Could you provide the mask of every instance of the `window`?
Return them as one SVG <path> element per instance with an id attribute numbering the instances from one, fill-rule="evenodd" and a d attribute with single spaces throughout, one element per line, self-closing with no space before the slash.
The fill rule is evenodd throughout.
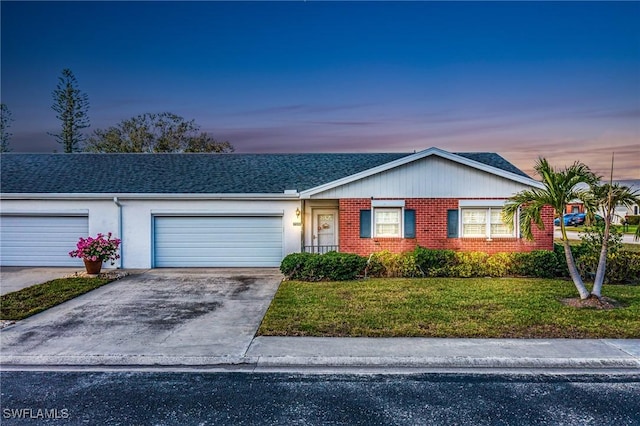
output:
<path id="1" fill-rule="evenodd" d="M 502 208 L 495 207 L 489 208 L 466 208 L 462 209 L 462 236 L 470 238 L 506 238 L 515 237 L 515 230 L 510 229 L 502 220 Z"/>
<path id="2" fill-rule="evenodd" d="M 482 237 L 486 236 L 486 217 L 487 209 L 464 209 L 462 216 L 462 226 L 463 230 L 462 235 L 464 237 Z"/>
<path id="3" fill-rule="evenodd" d="M 381 238 L 416 238 L 416 211 L 412 209 L 407 209 L 403 200 L 372 200 L 371 210 L 360 210 L 360 238 L 367 238 L 378 237 Z"/>
<path id="4" fill-rule="evenodd" d="M 374 236 L 379 237 L 401 237 L 401 224 L 402 208 L 374 208 L 375 230 Z"/>

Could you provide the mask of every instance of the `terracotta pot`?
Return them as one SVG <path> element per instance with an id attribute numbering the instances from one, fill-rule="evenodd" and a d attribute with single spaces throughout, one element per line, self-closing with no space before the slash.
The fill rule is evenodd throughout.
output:
<path id="1" fill-rule="evenodd" d="M 91 275 L 95 275 L 100 273 L 102 265 L 102 261 L 98 260 L 99 261 L 94 261 L 83 259 L 87 273 Z"/>

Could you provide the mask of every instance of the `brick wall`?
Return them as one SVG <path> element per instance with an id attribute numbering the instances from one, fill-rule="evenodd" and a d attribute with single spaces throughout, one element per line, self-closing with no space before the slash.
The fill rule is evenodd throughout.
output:
<path id="1" fill-rule="evenodd" d="M 399 238 L 360 238 L 360 210 L 371 210 L 371 199 L 343 199 L 339 201 L 340 251 L 349 252 L 365 255 L 378 251 L 387 250 L 394 252 L 410 251 L 419 246 L 436 249 L 449 249 L 465 251 L 482 251 L 490 254 L 499 252 L 528 251 L 539 249 L 551 250 L 553 246 L 553 223 L 554 213 L 552 207 L 544 207 L 542 214 L 545 225 L 545 230 L 539 230 L 534 224 L 533 228 L 534 240 L 530 241 L 520 238 L 495 239 L 488 241 L 483 238 L 447 238 L 447 209 L 458 209 L 458 199 L 405 199 L 405 208 L 416 210 L 416 238 L 409 239 Z"/>

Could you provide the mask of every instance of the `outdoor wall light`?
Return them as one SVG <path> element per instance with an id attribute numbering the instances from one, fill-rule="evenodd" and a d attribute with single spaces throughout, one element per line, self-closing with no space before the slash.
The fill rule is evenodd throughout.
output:
<path id="1" fill-rule="evenodd" d="M 297 218 L 299 218 L 301 214 L 301 212 L 299 208 L 296 208 L 296 209 L 295 213 Z"/>

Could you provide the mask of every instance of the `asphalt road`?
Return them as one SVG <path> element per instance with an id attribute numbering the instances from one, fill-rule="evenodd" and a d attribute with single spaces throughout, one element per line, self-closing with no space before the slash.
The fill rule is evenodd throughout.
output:
<path id="1" fill-rule="evenodd" d="M 1 424 L 6 425 L 51 424 L 100 425 L 390 425 L 442 424 L 459 425 L 640 425 L 640 376 L 485 375 L 436 374 L 388 375 L 314 375 L 258 373 L 79 372 L 34 372 L 2 371 L 1 376 Z"/>

